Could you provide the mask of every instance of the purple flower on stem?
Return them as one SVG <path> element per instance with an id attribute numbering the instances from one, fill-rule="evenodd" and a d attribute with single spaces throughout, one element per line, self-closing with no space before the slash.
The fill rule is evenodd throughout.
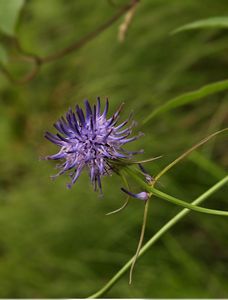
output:
<path id="1" fill-rule="evenodd" d="M 98 96 L 97 104 L 92 107 L 89 102 L 85 99 L 85 109 L 86 113 L 76 104 L 75 112 L 69 109 L 65 118 L 61 117 L 54 125 L 58 132 L 56 135 L 46 132 L 45 137 L 50 141 L 60 147 L 60 151 L 56 154 L 45 157 L 49 160 L 65 160 L 61 164 L 56 166 L 61 170 L 54 177 L 61 175 L 70 170 L 71 183 L 67 185 L 70 188 L 76 181 L 85 167 L 89 170 L 89 175 L 95 191 L 98 187 L 102 192 L 101 181 L 101 176 L 110 175 L 114 169 L 112 163 L 118 160 L 131 159 L 133 154 L 141 153 L 141 151 L 133 152 L 127 151 L 123 149 L 124 145 L 136 140 L 141 135 L 130 137 L 134 123 L 133 121 L 128 128 L 122 129 L 130 122 L 130 117 L 119 125 L 117 125 L 122 106 L 109 118 L 107 118 L 109 103 L 107 98 L 105 107 L 103 113 L 101 110 L 100 98 Z"/>
<path id="2" fill-rule="evenodd" d="M 144 191 L 136 194 L 129 191 L 124 188 L 121 188 L 121 190 L 130 196 L 137 199 L 143 200 L 145 201 L 149 199 L 149 193 L 145 192 Z"/>

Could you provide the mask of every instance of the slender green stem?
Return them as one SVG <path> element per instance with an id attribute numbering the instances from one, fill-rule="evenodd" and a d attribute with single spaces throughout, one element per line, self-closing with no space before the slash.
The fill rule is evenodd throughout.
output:
<path id="1" fill-rule="evenodd" d="M 203 213 L 215 215 L 228 216 L 228 211 L 226 211 L 210 209 L 205 208 L 194 205 L 181 200 L 174 197 L 158 190 L 152 187 L 150 189 L 153 194 L 160 198 L 168 201 L 175 204 L 189 209 L 192 210 Z"/>
<path id="2" fill-rule="evenodd" d="M 134 167 L 128 167 L 128 166 L 124 168 L 125 172 L 135 179 L 141 187 L 145 189 L 148 192 L 150 192 L 150 185 L 143 180 L 140 176 L 142 174 L 141 171 Z"/>
<path id="3" fill-rule="evenodd" d="M 108 213 L 106 213 L 106 216 L 109 216 L 117 213 L 121 211 L 126 208 L 129 203 L 129 200 L 130 196 L 127 196 L 127 197 L 123 205 L 117 209 Z"/>
<path id="4" fill-rule="evenodd" d="M 149 209 L 149 203 L 150 199 L 148 199 L 145 204 L 143 218 L 143 222 L 142 224 L 140 236 L 138 244 L 134 258 L 130 269 L 129 278 L 129 284 L 133 283 L 132 282 L 132 278 L 134 267 L 136 263 L 139 253 L 141 249 L 144 238 L 145 231 L 146 227 L 147 218 Z M 136 180 L 138 180 L 138 182 L 147 186 L 147 185 L 144 181 L 143 182 L 139 176 L 141 175 L 141 171 L 137 170 L 139 169 L 134 168 L 134 172 L 132 169 L 128 167 L 127 167 L 122 171 L 121 175 L 123 176 L 124 171 L 128 174 L 133 175 Z M 128 189 L 129 191 L 129 186 Z M 126 178 L 125 179 L 126 181 Z"/>
<path id="5" fill-rule="evenodd" d="M 135 265 L 141 249 L 144 238 L 146 226 L 147 218 L 148 214 L 149 206 L 150 199 L 148 199 L 145 204 L 144 210 L 143 221 L 140 236 L 136 252 L 133 260 L 131 266 L 129 276 L 129 284 L 133 283 L 132 282 L 132 279 L 134 267 Z"/>
<path id="6" fill-rule="evenodd" d="M 159 238 L 160 238 L 171 228 L 178 222 L 186 215 L 190 212 L 190 210 L 185 208 L 174 217 L 170 220 L 153 236 L 152 237 L 141 249 L 139 253 L 138 258 L 142 257 Z M 104 285 L 101 289 L 89 297 L 90 298 L 98 298 L 105 294 L 126 272 L 131 266 L 131 265 L 133 261 L 134 257 L 133 257 L 111 278 L 109 282 Z M 226 176 L 226 177 L 222 179 L 191 203 L 193 205 L 197 205 L 201 203 L 214 193 L 224 185 L 228 182 L 228 176 Z"/>
<path id="7" fill-rule="evenodd" d="M 154 157 L 151 158 L 138 161 L 130 161 L 130 164 L 137 164 L 142 163 L 140 164 L 144 163 L 149 162 L 156 160 L 163 157 L 162 156 L 161 154 L 160 156 Z"/>
<path id="8" fill-rule="evenodd" d="M 115 214 L 121 211 L 126 208 L 129 203 L 130 196 L 128 195 L 123 205 L 119 208 L 106 214 L 107 216 L 110 215 Z M 129 185 L 125 176 L 123 172 L 120 172 L 120 175 L 123 182 L 128 190 L 129 190 Z"/>
<path id="9" fill-rule="evenodd" d="M 169 170 L 180 161 L 182 160 L 192 152 L 196 149 L 200 147 L 200 146 L 204 144 L 212 138 L 223 132 L 224 132 L 228 131 L 228 128 L 224 128 L 224 129 L 217 131 L 214 133 L 208 136 L 195 145 L 191 147 L 191 148 L 186 151 L 176 159 L 168 165 L 156 176 L 155 181 L 156 181 L 161 177 Z"/>

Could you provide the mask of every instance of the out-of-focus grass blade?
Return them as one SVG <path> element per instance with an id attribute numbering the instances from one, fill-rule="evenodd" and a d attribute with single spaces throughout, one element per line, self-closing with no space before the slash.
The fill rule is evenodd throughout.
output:
<path id="1" fill-rule="evenodd" d="M 215 28 L 220 29 L 228 28 L 228 16 L 226 17 L 216 17 L 200 20 L 193 22 L 189 23 L 178 28 L 171 32 L 171 34 L 175 34 L 183 31 L 201 29 L 208 28 L 217 29 Z"/>
<path id="2" fill-rule="evenodd" d="M 206 85 L 195 91 L 189 92 L 181 95 L 168 101 L 154 110 L 149 116 L 147 116 L 143 122 L 143 124 L 145 124 L 153 118 L 158 115 L 173 109 L 190 103 L 205 98 L 205 97 L 219 92 L 228 89 L 228 80 L 225 80 L 217 82 Z"/>
<path id="3" fill-rule="evenodd" d="M 220 180 L 222 178 L 226 176 L 227 174 L 225 170 L 224 170 L 218 165 L 209 159 L 204 155 L 201 153 L 197 151 L 195 151 L 189 156 L 189 160 L 190 160 L 209 173 L 214 177 Z"/>

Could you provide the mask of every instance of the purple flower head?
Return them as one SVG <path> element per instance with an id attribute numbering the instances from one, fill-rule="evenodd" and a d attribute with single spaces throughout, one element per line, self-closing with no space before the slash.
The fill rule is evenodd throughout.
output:
<path id="1" fill-rule="evenodd" d="M 117 125 L 122 106 L 109 118 L 107 118 L 109 103 L 107 98 L 105 107 L 103 113 L 101 110 L 100 98 L 98 96 L 97 104 L 92 107 L 89 102 L 85 99 L 85 113 L 77 104 L 74 112 L 70 108 L 65 117 L 61 117 L 54 125 L 58 132 L 56 135 L 46 132 L 45 137 L 61 149 L 57 154 L 45 157 L 49 160 L 64 160 L 61 164 L 56 166 L 61 170 L 56 176 L 63 174 L 68 171 L 72 181 L 68 185 L 69 189 L 76 181 L 84 168 L 88 168 L 90 179 L 96 191 L 98 187 L 102 192 L 101 181 L 101 176 L 110 175 L 114 169 L 113 166 L 115 161 L 129 159 L 135 154 L 139 153 L 142 151 L 132 152 L 123 149 L 124 145 L 137 139 L 141 135 L 130 137 L 134 123 L 133 121 L 127 128 L 123 129 L 130 122 L 130 117 L 119 125 Z"/>

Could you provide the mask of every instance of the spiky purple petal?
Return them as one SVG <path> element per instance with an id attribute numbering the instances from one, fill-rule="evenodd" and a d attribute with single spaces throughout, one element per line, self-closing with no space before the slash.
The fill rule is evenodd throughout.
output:
<path id="1" fill-rule="evenodd" d="M 122 108 L 122 104 L 111 118 L 107 118 L 109 103 L 107 98 L 103 112 L 101 112 L 101 106 L 100 99 L 98 96 L 96 105 L 91 106 L 88 100 L 85 100 L 85 114 L 80 107 L 76 104 L 75 112 L 69 109 L 65 116 L 60 118 L 54 125 L 58 132 L 55 135 L 48 132 L 44 135 L 48 140 L 60 147 L 60 151 L 56 154 L 48 156 L 45 159 L 54 160 L 62 159 L 66 160 L 61 165 L 57 166 L 60 170 L 57 176 L 71 170 L 71 183 L 67 186 L 70 188 L 76 181 L 85 167 L 89 170 L 90 179 L 95 189 L 98 187 L 100 191 L 102 190 L 101 181 L 101 176 L 110 175 L 112 171 L 112 161 L 123 159 L 130 159 L 135 154 L 140 153 L 140 151 L 134 151 L 130 152 L 121 148 L 126 144 L 137 139 L 140 135 L 133 137 L 129 137 L 135 124 L 133 121 L 128 128 L 122 128 L 130 122 L 131 115 L 127 120 L 116 126 Z"/>

